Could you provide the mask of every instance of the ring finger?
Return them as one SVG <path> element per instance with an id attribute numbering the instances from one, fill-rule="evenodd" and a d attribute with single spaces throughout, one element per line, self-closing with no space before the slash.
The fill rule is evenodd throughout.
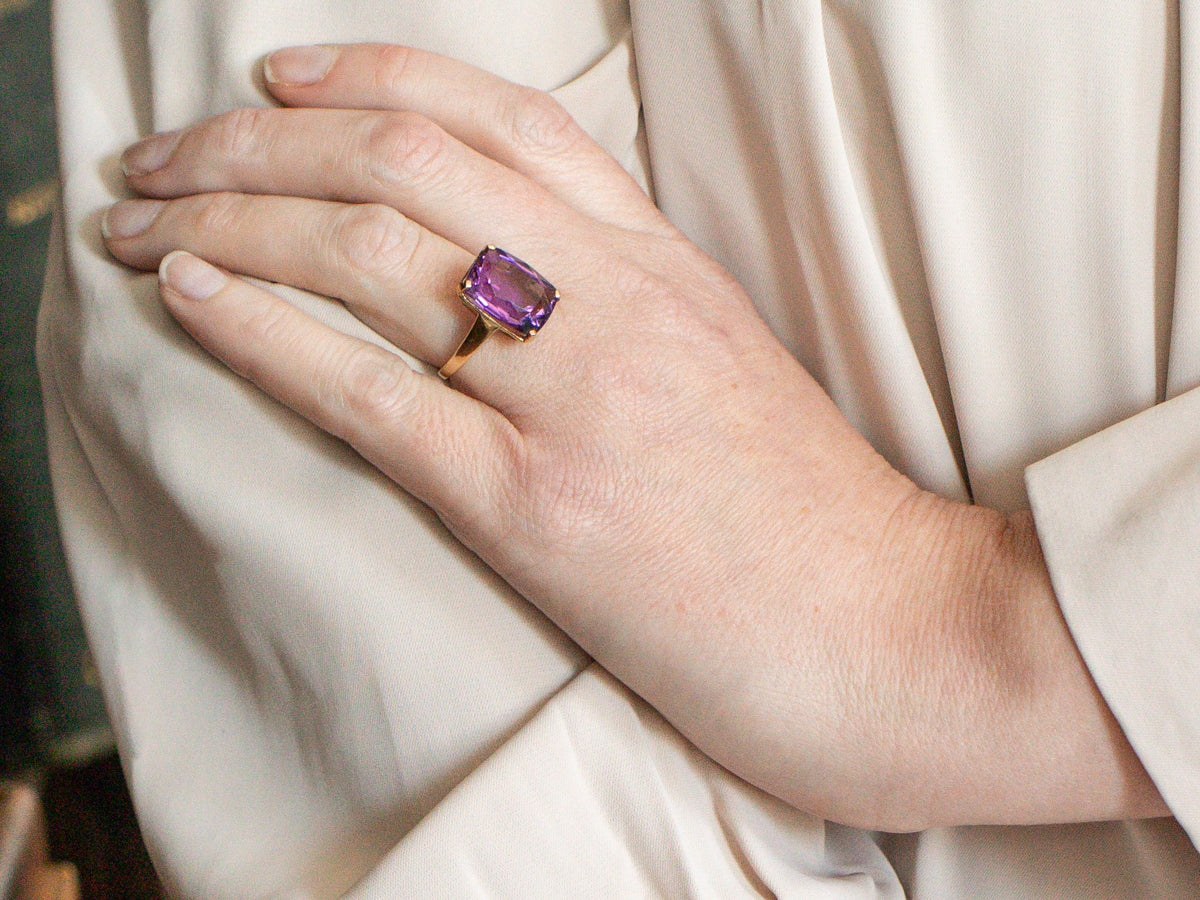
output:
<path id="1" fill-rule="evenodd" d="M 353 313 L 401 349 L 436 367 L 451 355 L 475 317 L 460 303 L 454 302 L 459 278 L 471 262 L 471 254 L 457 245 L 413 223 L 389 207 L 378 204 L 343 204 L 300 198 L 220 193 L 186 197 L 171 201 L 147 200 L 121 201 L 105 216 L 104 229 L 111 251 L 121 262 L 150 271 L 172 250 L 184 249 L 224 268 L 264 280 L 288 284 L 341 300 Z"/>

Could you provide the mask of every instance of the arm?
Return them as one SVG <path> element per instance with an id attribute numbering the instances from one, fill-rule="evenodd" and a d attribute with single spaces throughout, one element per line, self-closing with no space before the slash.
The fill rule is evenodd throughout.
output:
<path id="1" fill-rule="evenodd" d="M 546 98 L 425 54 L 366 47 L 344 51 L 316 86 L 277 82 L 272 88 L 286 104 L 353 108 L 383 103 L 401 114 L 301 110 L 223 118 L 164 140 L 169 164 L 149 172 L 145 156 L 131 156 L 133 186 L 149 196 L 180 198 L 162 206 L 123 206 L 110 217 L 110 247 L 124 261 L 148 269 L 182 246 L 234 271 L 336 295 L 391 342 L 434 366 L 450 356 L 470 318 L 447 298 L 476 247 L 493 240 L 532 260 L 567 297 L 543 336 L 526 347 L 493 342 L 471 359 L 452 389 L 406 368 L 398 357 L 325 328 L 277 298 L 185 256 L 172 256 L 162 270 L 167 306 L 209 351 L 352 446 L 440 515 L 468 546 L 714 758 L 788 801 L 839 821 L 898 829 L 950 823 L 1067 821 L 1160 813 L 1165 810 L 1092 683 L 1058 612 L 1030 522 L 923 494 L 875 454 L 767 330 L 733 280 L 672 229 L 618 169 Z M 146 232 L 122 238 L 120 221 L 154 215 Z M 262 240 L 285 229 L 286 243 Z"/>

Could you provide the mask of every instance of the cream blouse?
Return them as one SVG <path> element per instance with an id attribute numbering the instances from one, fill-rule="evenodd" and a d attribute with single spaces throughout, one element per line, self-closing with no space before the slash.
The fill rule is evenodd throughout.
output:
<path id="1" fill-rule="evenodd" d="M 59 0 L 54 11 L 64 205 L 41 318 L 40 349 L 56 491 L 72 571 L 143 828 L 159 870 L 180 894 L 193 897 L 511 897 L 1136 898 L 1200 896 L 1200 421 L 1200 197 L 1196 196 L 1200 47 L 1190 9 L 1148 0 L 631 0 L 258 0 Z M 956 828 L 903 837 L 873 835 L 813 819 L 759 793 L 705 758 L 449 537 L 435 519 L 352 453 L 215 364 L 162 313 L 153 276 L 125 271 L 101 247 L 97 215 L 122 192 L 115 156 L 136 138 L 240 105 L 264 105 L 254 61 L 279 45 L 363 40 L 404 42 L 455 55 L 555 93 L 605 146 L 644 181 L 673 220 L 739 277 L 778 336 L 821 381 L 848 417 L 893 464 L 930 490 L 1011 511 L 1032 503 L 1059 599 L 1093 675 L 1176 819 L 1039 828 Z M 367 333 L 341 308 L 283 286 L 277 290 L 347 332 Z"/>

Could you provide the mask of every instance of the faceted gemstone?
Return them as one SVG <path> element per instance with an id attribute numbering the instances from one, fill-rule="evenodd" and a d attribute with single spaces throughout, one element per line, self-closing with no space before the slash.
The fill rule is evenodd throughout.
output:
<path id="1" fill-rule="evenodd" d="M 524 340 L 536 333 L 548 318 L 559 297 L 556 289 L 527 264 L 508 253 L 495 247 L 487 247 L 476 259 L 461 283 L 462 297 L 467 304 L 491 320 L 509 335 L 519 340 Z"/>

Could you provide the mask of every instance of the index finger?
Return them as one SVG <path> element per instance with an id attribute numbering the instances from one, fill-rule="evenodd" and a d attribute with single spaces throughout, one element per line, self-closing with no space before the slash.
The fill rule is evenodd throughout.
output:
<path id="1" fill-rule="evenodd" d="M 295 46 L 274 52 L 264 60 L 264 77 L 271 92 L 285 105 L 337 108 L 401 110 L 416 112 L 432 120 L 463 143 L 530 178 L 573 207 L 607 224 L 658 234 L 670 232 L 670 227 L 639 186 L 604 149 L 594 142 L 563 107 L 547 93 L 513 83 L 465 63 L 419 49 L 385 44 Z M 632 61 L 620 45 L 598 65 L 631 66 Z M 637 105 L 635 93 L 628 102 Z"/>

